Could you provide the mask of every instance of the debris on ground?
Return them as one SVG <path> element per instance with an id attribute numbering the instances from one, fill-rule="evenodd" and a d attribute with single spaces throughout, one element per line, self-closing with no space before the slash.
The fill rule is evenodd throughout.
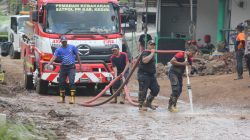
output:
<path id="1" fill-rule="evenodd" d="M 226 74 L 230 74 L 235 72 L 235 62 L 233 53 L 225 53 L 222 55 L 215 56 L 209 55 L 205 55 L 197 56 L 197 57 L 193 59 L 193 64 L 192 68 L 199 76 L 210 75 L 217 75 Z"/>
<path id="2" fill-rule="evenodd" d="M 168 69 L 168 65 L 163 65 L 162 63 L 158 63 L 160 64 L 157 64 L 157 69 L 156 67 L 157 71 L 157 78 L 162 78 L 163 79 L 167 78 L 167 74 L 166 74 Z"/>

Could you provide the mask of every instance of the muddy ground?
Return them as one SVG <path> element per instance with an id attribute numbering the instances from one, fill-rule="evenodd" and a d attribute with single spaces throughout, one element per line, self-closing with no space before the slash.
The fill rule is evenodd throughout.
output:
<path id="1" fill-rule="evenodd" d="M 23 87 L 22 60 L 11 60 L 8 58 L 2 58 L 3 67 L 6 71 L 6 85 L 0 85 L 0 113 L 7 114 L 8 120 L 14 120 L 17 122 L 25 124 L 33 124 L 38 132 L 41 133 L 41 138 L 64 140 L 150 140 L 182 139 L 184 140 L 203 139 L 207 140 L 214 139 L 235 139 L 246 140 L 250 139 L 250 88 L 247 87 L 250 85 L 250 78 L 246 73 L 243 80 L 234 81 L 236 74 L 209 76 L 199 76 L 191 77 L 193 95 L 194 113 L 190 111 L 189 99 L 186 93 L 185 86 L 186 79 L 184 79 L 184 90 L 178 103 L 180 113 L 171 113 L 167 111 L 168 100 L 170 93 L 170 88 L 168 79 L 160 78 L 159 83 L 161 87 L 161 91 L 154 103 L 159 105 L 158 109 L 154 111 L 150 110 L 146 112 L 141 112 L 135 107 L 127 103 L 125 105 L 115 104 L 107 104 L 100 106 L 91 108 L 78 105 L 58 104 L 58 96 L 52 95 L 39 95 L 33 91 L 26 91 Z M 135 79 L 130 79 L 129 88 L 134 97 L 138 91 L 138 85 Z M 85 96 L 78 96 L 75 102 L 80 103 L 90 98 Z M 108 97 L 102 97 L 102 100 Z"/>

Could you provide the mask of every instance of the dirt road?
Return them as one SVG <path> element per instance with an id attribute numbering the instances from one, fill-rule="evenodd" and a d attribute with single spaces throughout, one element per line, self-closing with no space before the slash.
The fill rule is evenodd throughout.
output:
<path id="1" fill-rule="evenodd" d="M 154 103 L 159 105 L 157 111 L 139 112 L 137 108 L 132 106 L 127 103 L 124 105 L 116 104 L 118 105 L 108 104 L 92 108 L 84 107 L 77 105 L 61 104 L 57 104 L 58 96 L 44 95 L 39 95 L 32 91 L 27 91 L 22 88 L 23 81 L 22 68 L 22 60 L 12 60 L 5 58 L 2 60 L 4 69 L 7 71 L 7 85 L 0 85 L 0 113 L 6 113 L 8 118 L 24 124 L 33 124 L 37 130 L 41 133 L 41 137 L 49 139 L 68 140 L 93 140 L 97 139 L 104 140 L 157 140 L 176 139 L 180 140 L 195 139 L 203 139 L 207 140 L 214 139 L 238 139 L 245 140 L 250 139 L 250 88 L 246 88 L 250 85 L 250 76 L 244 75 L 244 80 L 234 81 L 236 74 L 230 75 L 207 76 L 201 77 L 191 77 L 192 88 L 193 90 L 194 114 L 190 110 L 188 97 L 185 90 L 184 90 L 178 103 L 180 109 L 180 113 L 169 113 L 167 110 L 168 98 L 170 94 L 170 88 L 168 79 L 158 80 L 161 87 L 160 93 Z M 131 79 L 129 86 L 130 91 L 136 96 L 138 85 L 136 79 Z M 80 96 L 76 98 L 76 102 L 80 103 L 90 98 L 85 96 Z M 102 97 L 102 100 L 107 97 Z"/>

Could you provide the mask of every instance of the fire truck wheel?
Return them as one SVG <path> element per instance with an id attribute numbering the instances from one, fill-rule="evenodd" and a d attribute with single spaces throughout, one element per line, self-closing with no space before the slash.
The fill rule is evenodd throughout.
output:
<path id="1" fill-rule="evenodd" d="M 39 94 L 47 94 L 48 92 L 48 81 L 40 80 L 42 79 L 38 78 L 36 86 L 36 92 Z"/>
<path id="2" fill-rule="evenodd" d="M 29 75 L 25 74 L 24 77 L 24 82 L 25 88 L 29 90 L 33 89 L 34 86 L 33 81 L 33 75 Z"/>
<path id="3" fill-rule="evenodd" d="M 106 84 L 98 84 L 97 87 L 97 93 L 99 93 L 108 85 Z M 111 96 L 112 95 L 113 95 L 112 85 L 109 90 Z"/>
<path id="4" fill-rule="evenodd" d="M 113 94 L 113 90 L 111 85 L 110 90 L 111 97 Z"/>
<path id="5" fill-rule="evenodd" d="M 13 44 L 12 46 L 11 44 L 9 54 L 11 59 L 19 59 L 20 57 L 20 53 L 14 50 Z"/>
<path id="6" fill-rule="evenodd" d="M 88 84 L 87 86 L 88 94 L 86 95 L 97 95 L 98 93 L 97 94 L 95 87 L 97 86 L 94 84 Z"/>

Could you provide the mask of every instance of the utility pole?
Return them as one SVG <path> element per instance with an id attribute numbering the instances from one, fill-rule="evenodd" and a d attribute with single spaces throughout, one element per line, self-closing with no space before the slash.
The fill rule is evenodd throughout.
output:
<path id="1" fill-rule="evenodd" d="M 148 0 L 145 0 L 146 13 L 145 14 L 145 24 L 143 28 L 144 29 L 145 28 L 149 29 L 147 28 L 148 22 Z M 145 42 L 144 49 L 146 49 L 148 38 L 147 39 L 147 34 L 148 30 L 146 30 L 145 35 L 145 40 L 144 38 Z M 143 14 L 143 16 L 144 16 L 144 15 Z"/>

